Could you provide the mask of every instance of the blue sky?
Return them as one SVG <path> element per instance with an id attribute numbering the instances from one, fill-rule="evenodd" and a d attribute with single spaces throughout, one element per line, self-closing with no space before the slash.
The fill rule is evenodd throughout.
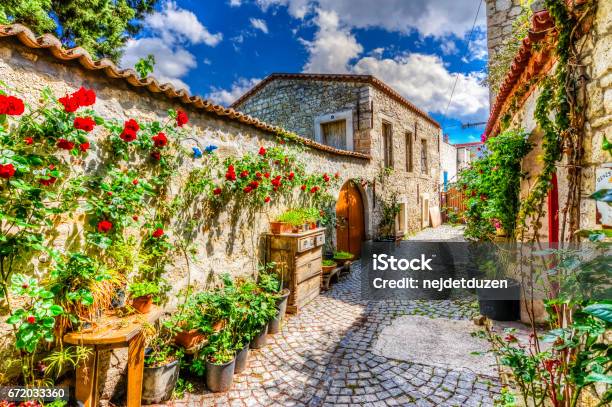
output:
<path id="1" fill-rule="evenodd" d="M 226 106 L 252 86 L 272 72 L 322 72 L 372 74 L 383 80 L 439 121 L 455 143 L 479 140 L 482 126 L 462 131 L 461 123 L 486 121 L 488 109 L 488 91 L 482 80 L 486 64 L 485 5 L 483 0 L 476 22 L 476 27 L 469 48 L 467 42 L 481 0 L 263 0 L 210 0 L 204 1 L 182 0 L 173 1 L 161 0 L 156 12 L 145 19 L 143 32 L 127 43 L 121 66 L 130 67 L 141 57 L 152 54 L 156 57 L 155 76 Z M 449 98 L 454 81 L 458 83 L 449 106 Z"/>

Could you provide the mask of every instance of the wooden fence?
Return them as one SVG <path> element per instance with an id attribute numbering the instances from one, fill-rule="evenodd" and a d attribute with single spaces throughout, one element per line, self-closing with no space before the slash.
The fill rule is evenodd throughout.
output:
<path id="1" fill-rule="evenodd" d="M 441 206 L 442 218 L 443 222 L 449 222 L 449 213 L 453 213 L 457 215 L 460 221 L 463 217 L 463 213 L 467 208 L 467 198 L 463 192 L 455 188 L 451 188 L 446 191 L 440 192 L 440 202 Z"/>

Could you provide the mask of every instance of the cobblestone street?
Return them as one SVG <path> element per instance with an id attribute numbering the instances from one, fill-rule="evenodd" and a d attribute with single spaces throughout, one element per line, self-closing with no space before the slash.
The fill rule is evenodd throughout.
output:
<path id="1" fill-rule="evenodd" d="M 391 405 L 414 406 L 490 406 L 499 390 L 499 380 L 495 377 L 476 374 L 465 369 L 451 370 L 431 365 L 389 359 L 373 353 L 372 348 L 380 332 L 396 318 L 406 315 L 423 315 L 433 318 L 464 320 L 471 318 L 477 310 L 466 300 L 365 302 L 360 300 L 360 268 L 357 262 L 349 275 L 317 298 L 297 316 L 289 316 L 281 333 L 269 336 L 269 344 L 261 350 L 251 352 L 249 369 L 235 377 L 233 389 L 225 394 L 204 393 L 186 395 L 183 400 L 171 402 L 172 406 L 244 405 L 251 406 L 319 406 L 330 405 L 341 406 L 356 405 L 379 406 Z M 439 230 L 445 240 L 455 238 L 462 229 L 445 227 Z M 434 239 L 436 231 L 428 230 L 412 239 Z"/>

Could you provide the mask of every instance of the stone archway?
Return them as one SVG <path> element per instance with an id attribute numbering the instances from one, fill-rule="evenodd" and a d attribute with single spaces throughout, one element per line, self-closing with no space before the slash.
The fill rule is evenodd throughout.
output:
<path id="1" fill-rule="evenodd" d="M 336 217 L 337 221 L 336 228 L 336 246 L 338 251 L 346 251 L 354 254 L 356 258 L 360 257 L 362 243 L 366 236 L 365 225 L 365 206 L 361 191 L 357 185 L 352 180 L 348 180 L 341 188 L 336 205 Z"/>

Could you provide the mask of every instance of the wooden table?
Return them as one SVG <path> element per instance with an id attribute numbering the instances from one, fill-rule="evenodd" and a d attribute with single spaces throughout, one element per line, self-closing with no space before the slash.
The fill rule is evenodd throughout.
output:
<path id="1" fill-rule="evenodd" d="M 128 351 L 127 400 L 127 407 L 139 407 L 141 402 L 144 361 L 144 351 L 145 341 L 142 332 L 143 325 L 147 323 L 152 324 L 161 316 L 162 310 L 154 306 L 148 314 L 134 314 L 123 317 L 110 313 L 106 315 L 91 329 L 69 333 L 64 336 L 64 342 L 69 344 L 93 347 L 93 353 L 84 361 L 77 366 L 76 377 L 76 399 L 83 403 L 85 407 L 97 407 L 99 403 L 98 397 L 99 351 L 127 347 Z"/>

